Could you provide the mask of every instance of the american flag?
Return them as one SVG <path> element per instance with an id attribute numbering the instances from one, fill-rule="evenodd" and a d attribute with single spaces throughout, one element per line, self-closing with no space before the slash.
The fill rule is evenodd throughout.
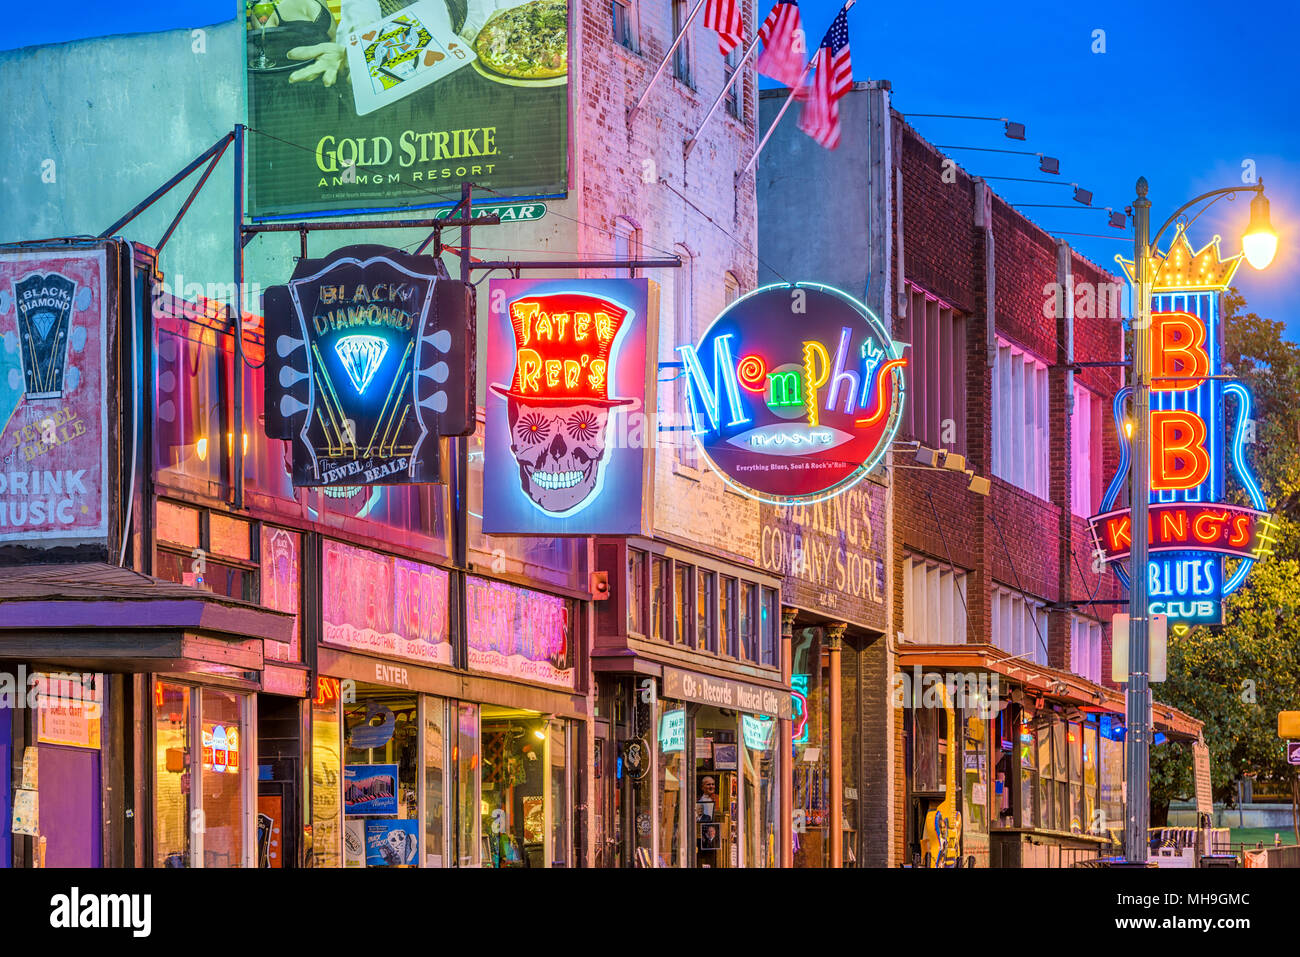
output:
<path id="1" fill-rule="evenodd" d="M 814 62 L 815 76 L 800 119 L 799 127 L 825 148 L 834 149 L 839 145 L 841 130 L 837 101 L 848 92 L 852 85 L 852 71 L 847 24 L 847 6 L 839 12 L 822 41 Z"/>
<path id="2" fill-rule="evenodd" d="M 806 64 L 806 45 L 804 41 L 800 14 L 796 0 L 778 0 L 759 30 L 759 39 L 764 43 L 764 48 L 756 63 L 757 71 L 791 88 L 797 88 L 803 76 Z"/>
<path id="3" fill-rule="evenodd" d="M 724 56 L 728 55 L 736 46 L 744 42 L 744 32 L 743 15 L 738 0 L 707 0 L 704 16 L 705 27 L 714 30 L 718 33 L 720 53 Z"/>

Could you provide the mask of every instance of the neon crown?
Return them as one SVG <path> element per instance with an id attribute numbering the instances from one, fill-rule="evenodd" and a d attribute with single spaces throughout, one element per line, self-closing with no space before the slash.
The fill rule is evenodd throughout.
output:
<path id="1" fill-rule="evenodd" d="M 1219 247 L 1222 238 L 1217 234 L 1197 252 L 1193 250 L 1187 238 L 1184 225 L 1179 224 L 1167 254 L 1161 254 L 1157 248 L 1149 258 L 1152 293 L 1195 291 L 1220 291 L 1228 287 L 1242 259 L 1242 253 L 1223 259 Z M 1134 263 L 1117 256 L 1117 260 L 1131 283 L 1136 283 Z"/>

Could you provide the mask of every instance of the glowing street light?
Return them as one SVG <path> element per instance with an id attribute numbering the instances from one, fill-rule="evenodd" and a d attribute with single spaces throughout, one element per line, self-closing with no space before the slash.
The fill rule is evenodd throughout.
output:
<path id="1" fill-rule="evenodd" d="M 1261 180 L 1260 190 L 1251 202 L 1250 219 L 1247 229 L 1242 239 L 1243 253 L 1248 263 L 1257 270 L 1262 270 L 1270 265 L 1275 255 L 1278 241 L 1276 233 L 1272 229 L 1269 218 L 1269 203 L 1262 190 L 1263 184 Z"/>

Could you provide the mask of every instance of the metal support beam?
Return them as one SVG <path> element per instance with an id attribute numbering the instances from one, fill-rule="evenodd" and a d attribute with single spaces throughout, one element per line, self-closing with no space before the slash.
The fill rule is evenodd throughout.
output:
<path id="1" fill-rule="evenodd" d="M 130 223 L 159 199 L 220 151 L 224 151 L 227 145 L 234 140 L 236 134 L 232 132 L 225 135 L 207 150 L 172 177 L 150 195 L 97 237 L 103 239 L 115 235 L 125 226 Z"/>

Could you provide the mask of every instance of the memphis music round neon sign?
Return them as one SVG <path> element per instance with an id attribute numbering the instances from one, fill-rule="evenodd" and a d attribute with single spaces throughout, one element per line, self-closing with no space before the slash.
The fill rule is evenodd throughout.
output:
<path id="1" fill-rule="evenodd" d="M 679 346 L 686 386 L 687 424 L 712 468 L 730 485 L 760 501 L 782 505 L 809 504 L 827 499 L 852 487 L 876 467 L 896 434 L 903 409 L 905 358 L 880 319 L 863 304 L 839 289 L 812 283 L 766 286 L 731 303 L 713 322 L 696 345 Z"/>

